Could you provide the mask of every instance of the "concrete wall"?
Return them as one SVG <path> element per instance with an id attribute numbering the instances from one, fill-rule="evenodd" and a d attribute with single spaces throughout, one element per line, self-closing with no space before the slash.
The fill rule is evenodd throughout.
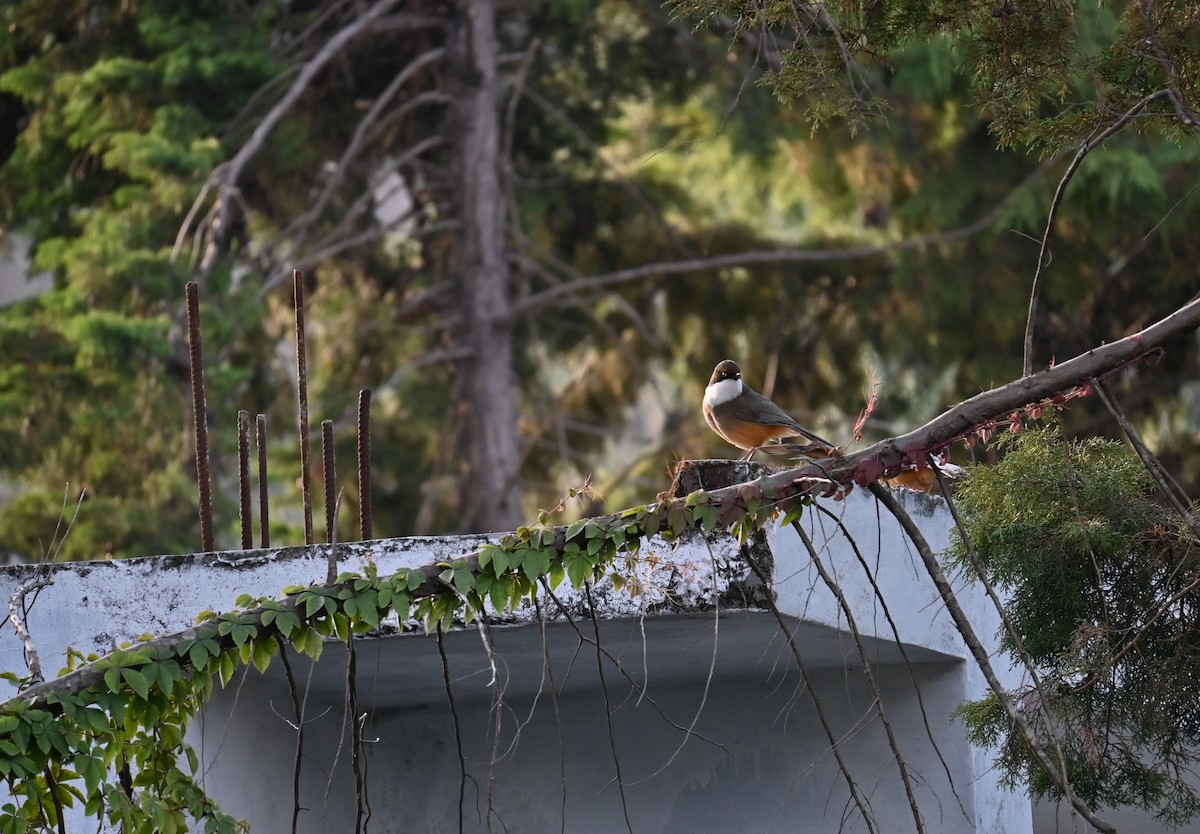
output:
<path id="1" fill-rule="evenodd" d="M 538 624 L 532 605 L 490 629 L 499 668 L 495 687 L 478 629 L 455 631 L 444 638 L 467 771 L 463 830 L 598 832 L 626 830 L 625 813 L 634 831 L 866 831 L 861 812 L 852 803 L 811 695 L 817 695 L 828 727 L 879 832 L 915 830 L 913 817 L 863 671 L 860 647 L 847 633 L 845 619 L 792 529 L 773 530 L 756 545 L 758 558 L 772 567 L 771 585 L 809 677 L 806 686 L 778 620 L 755 600 L 755 579 L 734 541 L 724 536 L 650 545 L 634 566 L 639 594 L 597 588 L 605 685 L 601 681 L 584 599 L 564 587 L 560 592 L 575 621 Z M 1031 831 L 1029 802 L 999 787 L 988 754 L 971 748 L 950 713 L 960 703 L 985 691 L 915 554 L 868 494 L 857 493 L 803 519 L 822 559 L 849 601 L 902 754 L 912 773 L 921 814 L 930 832 Z M 28 620 L 50 672 L 68 644 L 89 652 L 145 632 L 163 633 L 189 626 L 198 610 L 229 608 L 238 593 L 271 594 L 289 584 L 321 581 L 329 549 L 317 547 L 60 566 Z M 361 766 L 369 790 L 371 832 L 458 831 L 460 759 L 436 640 L 411 632 L 364 639 L 357 644 L 357 695 L 367 743 Z M 262 675 L 249 670 L 216 695 L 189 735 L 202 757 L 205 784 L 226 808 L 266 834 L 291 831 L 296 717 L 281 663 Z M 302 832 L 352 831 L 356 804 L 346 714 L 346 649 L 333 643 L 316 665 L 296 657 L 293 664 L 305 698 L 305 751 L 301 772 Z M 369 559 L 383 572 L 464 554 L 478 546 L 480 538 L 386 540 L 336 547 L 342 569 L 361 569 Z M 946 541 L 950 518 L 941 504 L 913 494 L 904 498 L 936 548 Z M 995 615 L 976 592 L 963 587 L 962 600 L 986 643 L 995 637 Z M 10 629 L 0 634 L 0 667 L 23 670 L 20 647 Z M 8 596 L 29 571 L 0 570 L 0 594 Z M 619 764 L 625 803 L 614 779 Z"/>
<path id="2" fill-rule="evenodd" d="M 468 775 L 464 815 L 465 831 L 488 831 L 489 787 L 493 829 L 514 832 L 610 832 L 626 830 L 613 753 L 620 766 L 629 818 L 634 831 L 677 832 L 865 831 L 797 674 L 766 663 L 759 674 L 651 684 L 652 706 L 619 679 L 608 681 L 614 743 L 610 745 L 604 699 L 589 687 L 566 687 L 555 711 L 550 694 L 505 696 L 496 747 L 490 700 L 468 699 L 457 704 Z M 368 711 L 366 767 L 373 832 L 458 832 L 459 766 L 452 715 L 445 697 L 438 701 Z M 257 705 L 265 697 L 290 716 L 287 688 L 251 675 L 238 692 L 227 690 L 208 708 L 203 729 L 204 757 L 214 763 L 207 784 L 231 812 L 256 821 L 255 832 L 290 832 L 293 734 L 280 718 L 264 727 Z M 893 697 L 889 708 L 908 764 L 918 776 L 917 796 L 930 832 L 975 832 L 970 755 L 948 713 L 961 694 L 957 664 L 878 668 L 879 681 L 890 692 L 913 692 L 914 679 L 922 689 L 932 737 L 942 751 L 940 761 L 912 695 Z M 880 831 L 915 830 L 912 816 L 879 723 L 870 720 L 872 696 L 859 677 L 826 667 L 812 671 L 816 690 Z M 342 700 L 309 703 L 311 715 L 302 775 L 303 832 L 346 830 L 355 806 L 347 740 L 341 730 Z M 254 737 L 257 761 L 271 763 L 246 780 L 243 748 L 227 740 Z M 479 647 L 472 635 L 456 634 L 451 641 Z M 595 663 L 593 654 L 585 651 L 579 663 Z M 692 738 L 683 732 L 696 719 Z"/>

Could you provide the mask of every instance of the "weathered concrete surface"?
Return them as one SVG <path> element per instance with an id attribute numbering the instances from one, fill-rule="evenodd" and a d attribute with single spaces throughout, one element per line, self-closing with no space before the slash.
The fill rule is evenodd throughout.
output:
<path id="1" fill-rule="evenodd" d="M 638 580 L 621 592 L 603 585 L 596 590 L 604 683 L 600 679 L 592 624 L 580 595 L 563 586 L 560 596 L 571 616 L 541 627 L 531 604 L 491 630 L 499 677 L 495 686 L 479 632 L 474 628 L 447 634 L 445 645 L 467 773 L 463 829 L 520 831 L 620 831 L 628 818 L 634 831 L 866 831 L 834 759 L 812 693 L 881 832 L 916 828 L 845 618 L 792 529 L 775 529 L 757 543 L 759 560 L 773 566 L 771 588 L 785 617 L 787 634 L 762 604 L 762 588 L 730 537 L 692 537 L 677 544 L 654 541 L 624 568 Z M 999 789 L 987 754 L 971 749 L 950 713 L 958 704 L 985 691 L 915 553 L 868 493 L 856 493 L 801 520 L 850 604 L 904 757 L 913 773 L 924 820 L 930 832 L 1030 832 L 1029 801 Z M 239 593 L 274 594 L 287 585 L 322 581 L 326 573 L 326 547 L 65 565 L 34 604 L 28 623 L 51 673 L 68 645 L 91 652 L 146 632 L 162 633 L 190 627 L 198 610 L 229 608 Z M 372 832 L 457 831 L 460 775 L 457 743 L 436 640 L 411 632 L 362 640 L 357 651 L 359 709 L 363 717 Z M 204 762 L 205 783 L 228 810 L 253 822 L 255 832 L 290 832 L 295 718 L 283 670 L 276 664 L 265 676 L 251 670 L 214 698 L 190 734 Z M 333 643 L 318 664 L 294 663 L 306 697 L 301 832 L 353 830 L 355 802 L 345 717 L 346 650 Z M 338 547 L 342 570 L 359 570 L 372 560 L 382 573 L 470 553 L 482 538 L 398 539 Z M 903 498 L 935 548 L 944 545 L 950 521 L 941 503 L 913 493 Z M 996 635 L 996 616 L 977 593 L 964 587 L 961 599 L 985 642 Z M 21 648 L 10 628 L 0 634 L 0 668 L 23 671 Z M 29 570 L 0 570 L 0 593 L 6 600 Z M 787 637 L 795 640 L 809 680 L 800 675 Z M 625 798 L 614 781 L 619 764 Z"/>

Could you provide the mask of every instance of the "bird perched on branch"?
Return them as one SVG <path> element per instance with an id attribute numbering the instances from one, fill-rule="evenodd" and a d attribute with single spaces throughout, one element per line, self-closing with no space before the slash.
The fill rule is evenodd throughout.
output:
<path id="1" fill-rule="evenodd" d="M 705 393 L 703 404 L 703 413 L 710 428 L 724 440 L 746 451 L 745 460 L 749 460 L 759 448 L 771 440 L 798 436 L 806 438 L 814 444 L 798 450 L 810 457 L 823 457 L 836 448 L 833 444 L 801 426 L 774 403 L 745 384 L 738 364 L 731 360 L 724 360 L 715 366 Z"/>

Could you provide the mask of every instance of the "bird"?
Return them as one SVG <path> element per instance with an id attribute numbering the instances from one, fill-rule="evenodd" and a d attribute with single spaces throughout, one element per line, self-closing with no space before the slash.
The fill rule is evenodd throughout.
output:
<path id="1" fill-rule="evenodd" d="M 821 456 L 836 448 L 833 444 L 801 426 L 773 402 L 744 383 L 739 365 L 732 360 L 726 359 L 717 364 L 712 373 L 703 400 L 703 412 L 707 423 L 716 434 L 734 446 L 747 451 L 744 460 L 749 460 L 759 448 L 772 439 L 801 436 L 815 444 L 819 449 L 808 447 L 805 451 L 812 456 Z"/>

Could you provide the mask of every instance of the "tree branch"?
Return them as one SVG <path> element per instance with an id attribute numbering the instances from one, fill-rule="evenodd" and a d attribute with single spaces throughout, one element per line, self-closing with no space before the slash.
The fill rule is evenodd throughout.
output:
<path id="1" fill-rule="evenodd" d="M 975 632 L 959 603 L 929 544 L 911 517 L 882 483 L 874 482 L 869 487 L 872 493 L 894 516 L 917 549 L 924 565 L 957 629 L 988 684 L 999 700 L 1009 718 L 1019 730 L 1039 764 L 1075 809 L 1098 831 L 1116 833 L 1116 827 L 1099 817 L 1072 791 L 1065 770 L 1060 770 L 1037 742 L 1036 737 L 1025 716 L 1009 698 Z"/>
<path id="2" fill-rule="evenodd" d="M 9 615 L 8 619 L 12 622 L 15 631 L 23 644 L 24 658 L 30 673 L 30 680 L 35 684 L 41 684 L 44 679 L 39 656 L 25 622 L 22 610 L 27 595 L 51 584 L 54 580 L 48 575 L 43 575 L 27 583 L 21 583 L 10 599 L 8 607 Z"/>
<path id="3" fill-rule="evenodd" d="M 653 263 L 588 277 L 554 286 L 520 300 L 514 304 L 514 311 L 520 315 L 544 308 L 564 295 L 607 288 L 650 278 L 764 264 L 799 263 L 822 263 L 858 259 L 956 242 L 976 235 L 992 227 L 1005 212 L 1020 190 L 1037 180 L 1058 160 L 1058 156 L 1049 158 L 983 216 L 971 224 L 953 230 L 930 233 L 889 243 L 834 249 L 786 249 L 750 251 L 676 261 Z"/>
<path id="4" fill-rule="evenodd" d="M 216 202 L 219 208 L 211 223 L 214 230 L 213 239 L 217 245 L 229 226 L 227 219 L 229 208 L 228 193 L 235 189 L 245 166 L 264 146 L 268 136 L 295 105 L 319 73 L 355 39 L 369 33 L 431 27 L 442 24 L 439 19 L 427 16 L 401 13 L 387 18 L 382 17 L 400 0 L 381 0 L 359 17 L 329 38 L 313 58 L 306 62 L 302 70 L 284 95 L 258 124 L 250 137 L 233 158 L 219 166 L 210 175 L 209 184 L 217 184 Z M 172 260 L 177 258 L 187 231 L 187 225 L 181 228 L 172 253 Z M 197 204 L 207 194 L 207 187 L 197 199 Z M 189 210 L 189 217 L 195 215 Z"/>
<path id="5" fill-rule="evenodd" d="M 1046 256 L 1051 230 L 1064 196 L 1066 188 L 1086 156 L 1122 129 L 1143 109 L 1157 99 L 1169 95 L 1170 90 L 1162 89 L 1145 97 L 1135 104 L 1111 125 L 1082 145 L 1061 179 L 1054 195 L 1040 245 L 1037 265 L 1032 283 L 1024 341 L 1023 366 L 1022 376 L 1028 376 L 1032 371 L 1033 332 L 1040 292 L 1041 277 L 1046 264 Z"/>
<path id="6" fill-rule="evenodd" d="M 936 451 L 991 424 L 1027 404 L 1039 402 L 1095 378 L 1100 379 L 1160 349 L 1166 341 L 1200 326 L 1200 296 L 1141 332 L 1089 351 L 1064 363 L 972 397 L 910 433 L 876 443 L 856 453 L 812 463 L 760 477 L 754 481 L 708 492 L 705 499 L 710 505 L 739 500 L 749 492 L 773 495 L 777 503 L 834 489 L 849 489 L 856 483 L 871 483 L 924 459 L 925 454 Z M 77 693 L 103 679 L 103 666 L 92 663 L 53 681 L 32 686 L 14 697 L 44 705 L 49 695 Z M 215 635 L 215 624 L 207 623 L 137 645 L 149 653 L 174 652 L 182 641 Z M 414 568 L 427 578 L 412 594 L 423 598 L 447 592 L 439 576 L 445 568 L 437 563 Z M 672 509 L 686 508 L 687 498 L 657 500 L 646 508 L 665 521 Z M 622 511 L 595 518 L 595 523 L 605 527 L 621 520 Z M 565 545 L 566 525 L 557 528 L 553 547 L 560 551 Z M 467 568 L 478 571 L 478 553 L 462 556 Z M 283 599 L 284 610 L 298 612 L 297 596 Z M 217 638 L 223 649 L 233 647 L 231 636 Z"/>

